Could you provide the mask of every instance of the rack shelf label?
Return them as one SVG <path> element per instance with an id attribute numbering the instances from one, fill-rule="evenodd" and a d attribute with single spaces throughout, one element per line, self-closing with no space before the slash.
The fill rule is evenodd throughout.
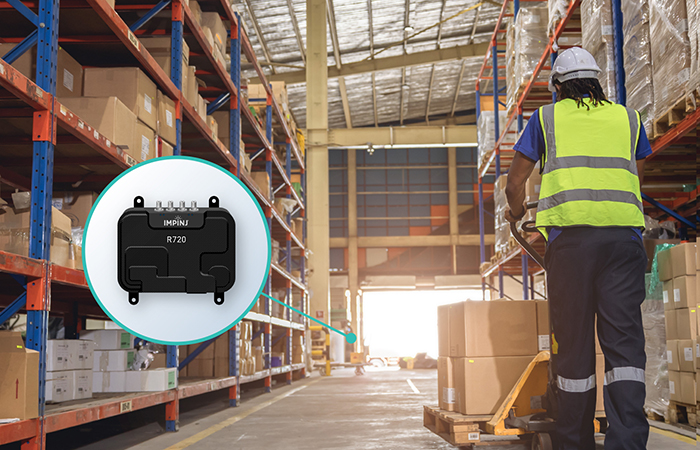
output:
<path id="1" fill-rule="evenodd" d="M 132 410 L 132 400 L 128 400 L 120 403 L 120 413 L 124 413 L 131 412 Z"/>

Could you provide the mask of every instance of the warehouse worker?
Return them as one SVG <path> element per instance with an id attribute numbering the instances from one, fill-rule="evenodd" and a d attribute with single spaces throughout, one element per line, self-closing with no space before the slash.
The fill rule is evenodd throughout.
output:
<path id="1" fill-rule="evenodd" d="M 647 260 L 641 233 L 644 223 L 640 189 L 645 158 L 651 154 L 651 148 L 637 111 L 607 101 L 597 77 L 601 71 L 591 54 L 580 48 L 572 48 L 560 53 L 551 71 L 550 90 L 557 93 L 558 102 L 540 108 L 530 119 L 522 136 L 514 148 L 516 152 L 508 175 L 506 191 L 509 207 L 505 219 L 515 223 L 524 216 L 525 184 L 537 161 L 541 162 L 542 179 L 536 225 L 547 240 L 546 263 L 548 292 L 553 330 L 552 350 L 558 394 L 558 415 L 555 447 L 561 450 L 594 449 L 594 415 L 596 403 L 594 324 L 597 316 L 598 337 L 605 357 L 604 398 L 609 428 L 606 435 L 605 449 L 645 450 L 649 428 L 643 409 L 645 398 L 645 345 L 640 306 L 645 297 L 644 276 Z"/>

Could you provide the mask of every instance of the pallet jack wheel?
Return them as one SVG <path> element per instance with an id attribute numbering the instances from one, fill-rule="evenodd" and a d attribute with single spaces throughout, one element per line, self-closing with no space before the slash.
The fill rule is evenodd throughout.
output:
<path id="1" fill-rule="evenodd" d="M 323 367 L 319 369 L 319 374 L 322 376 L 326 376 L 326 371 L 324 367 Z"/>
<path id="2" fill-rule="evenodd" d="M 536 433 L 532 440 L 532 445 L 531 450 L 553 450 L 553 445 L 550 434 L 545 433 Z"/>

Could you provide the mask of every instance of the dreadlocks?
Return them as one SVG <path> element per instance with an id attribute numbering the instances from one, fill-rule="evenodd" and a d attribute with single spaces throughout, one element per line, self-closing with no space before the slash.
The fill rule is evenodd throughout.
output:
<path id="1" fill-rule="evenodd" d="M 598 80 L 594 78 L 582 78 L 564 81 L 563 83 L 554 82 L 561 88 L 559 94 L 561 99 L 565 99 L 569 98 L 575 100 L 579 108 L 583 105 L 590 111 L 590 106 L 583 99 L 586 97 L 590 98 L 590 102 L 596 107 L 603 104 L 603 102 L 612 103 L 607 98 Z"/>

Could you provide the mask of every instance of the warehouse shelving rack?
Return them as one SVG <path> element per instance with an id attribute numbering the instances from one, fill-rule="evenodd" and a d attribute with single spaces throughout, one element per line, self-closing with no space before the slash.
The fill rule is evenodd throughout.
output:
<path id="1" fill-rule="evenodd" d="M 499 120 L 495 120 L 495 146 L 487 152 L 479 162 L 479 203 L 481 276 L 484 295 L 487 287 L 498 293 L 499 297 L 505 297 L 504 286 L 504 276 L 508 276 L 523 285 L 523 299 L 536 298 L 533 287 L 534 277 L 545 272 L 517 245 L 503 254 L 495 255 L 490 261 L 486 260 L 484 220 L 485 211 L 484 177 L 491 174 L 497 178 L 508 171 L 514 151 L 506 146 L 505 140 L 521 133 L 525 119 L 539 107 L 555 100 L 555 96 L 547 92 L 547 82 L 537 80 L 541 71 L 550 69 L 558 50 L 568 47 L 557 42 L 565 32 L 568 36 L 580 36 L 580 0 L 570 0 L 566 15 L 556 25 L 550 34 L 550 39 L 530 79 L 519 96 L 514 110 L 509 114 L 504 130 L 499 129 Z M 695 136 L 690 137 L 700 126 L 700 108 L 684 118 L 680 123 L 652 142 L 653 154 L 647 158 L 645 181 L 653 180 L 659 183 L 678 182 L 678 176 L 667 167 L 666 162 L 695 162 L 697 143 Z M 505 47 L 505 17 L 517 17 L 521 2 L 547 4 L 541 0 L 505 0 L 476 82 L 477 118 L 481 115 L 481 97 L 489 93 L 481 91 L 490 81 L 493 100 L 494 117 L 498 117 L 500 106 L 506 106 L 499 100 L 505 91 L 505 86 L 499 89 L 499 82 L 505 81 L 505 77 L 499 77 L 499 69 L 504 69 Z M 649 194 L 643 193 L 643 199 L 655 209 L 647 212 L 658 218 L 670 217 L 680 223 L 682 237 L 690 229 L 695 230 L 697 220 L 692 218 L 698 214 L 698 186 L 691 192 L 678 192 L 671 189 L 662 189 Z M 626 104 L 623 56 L 623 25 L 621 7 L 621 0 L 613 0 L 612 4 L 617 103 Z M 546 244 L 539 232 L 526 236 L 527 241 L 543 255 Z M 516 131 L 510 129 L 515 122 L 518 126 Z M 497 277 L 497 287 L 493 279 Z"/>
<path id="2" fill-rule="evenodd" d="M 23 256 L 0 251 L 1 323 L 17 312 L 27 311 L 27 347 L 40 352 L 39 395 L 39 418 L 0 425 L 0 444 L 21 441 L 23 449 L 45 449 L 47 433 L 160 404 L 166 404 L 166 430 L 174 431 L 178 429 L 179 399 L 228 388 L 231 407 L 238 405 L 241 384 L 262 380 L 268 393 L 271 389 L 273 377 L 283 376 L 286 382 L 305 375 L 305 364 L 291 364 L 291 331 L 306 332 L 306 319 L 292 316 L 287 307 L 284 318 L 272 317 L 269 299 L 264 299 L 264 313 L 250 312 L 244 319 L 263 324 L 265 368 L 253 375 L 240 375 L 238 361 L 239 326 L 230 329 L 229 377 L 203 380 L 181 380 L 177 389 L 161 392 L 98 394 L 92 399 L 47 406 L 44 399 L 46 347 L 49 313 L 63 315 L 67 337 L 78 337 L 86 318 L 108 319 L 90 294 L 83 272 L 49 262 L 50 216 L 53 189 L 100 190 L 124 170 L 137 162 L 90 126 L 90 118 L 80 118 L 55 99 L 57 55 L 59 44 L 84 66 L 136 66 L 148 74 L 162 92 L 176 103 L 177 144 L 172 153 L 200 157 L 221 165 L 240 178 L 250 188 L 263 208 L 273 238 L 285 244 L 282 263 L 272 262 L 264 293 L 270 293 L 273 286 L 286 289 L 286 302 L 298 297 L 303 312 L 307 310 L 305 222 L 298 237 L 291 229 L 292 215 L 305 216 L 304 199 L 292 188 L 292 172 L 299 174 L 305 194 L 305 165 L 303 151 L 276 100 L 255 55 L 239 16 L 227 0 L 201 0 L 202 10 L 215 12 L 230 23 L 231 67 L 227 70 L 224 62 L 216 59 L 186 0 L 164 0 L 155 5 L 126 0 L 114 8 L 105 0 L 63 0 L 42 0 L 30 1 L 0 0 L 0 41 L 19 44 L 0 60 L 0 121 L 11 121 L 13 133 L 3 135 L 0 147 L 0 182 L 13 188 L 31 191 L 32 196 L 29 256 Z M 198 67 L 196 75 L 207 84 L 198 91 L 209 101 L 208 114 L 224 106 L 229 109 L 229 135 L 229 146 L 225 147 L 182 94 L 181 51 L 184 38 L 191 47 L 190 63 Z M 255 119 L 241 90 L 241 60 L 244 55 L 267 92 L 265 129 Z M 149 35 L 171 35 L 172 61 L 170 78 L 139 41 L 139 37 Z M 36 82 L 31 81 L 10 64 L 35 44 L 37 48 Z M 270 352 L 272 332 L 279 329 L 287 340 L 286 365 L 271 368 Z M 267 171 L 270 186 L 258 186 L 241 166 L 241 150 L 250 154 L 255 168 Z M 179 365 L 177 347 L 167 346 L 167 366 L 182 368 L 214 341 L 206 341 Z M 280 214 L 273 206 L 274 193 L 298 200 L 293 214 Z M 287 160 L 281 162 L 274 148 L 285 147 Z M 282 143 L 273 141 L 273 132 L 282 137 Z M 293 247 L 298 249 L 299 257 L 293 258 Z M 31 144 L 33 150 L 30 158 L 26 148 Z M 241 136 L 246 146 L 240 149 Z M 291 274 L 299 269 L 299 278 Z"/>

